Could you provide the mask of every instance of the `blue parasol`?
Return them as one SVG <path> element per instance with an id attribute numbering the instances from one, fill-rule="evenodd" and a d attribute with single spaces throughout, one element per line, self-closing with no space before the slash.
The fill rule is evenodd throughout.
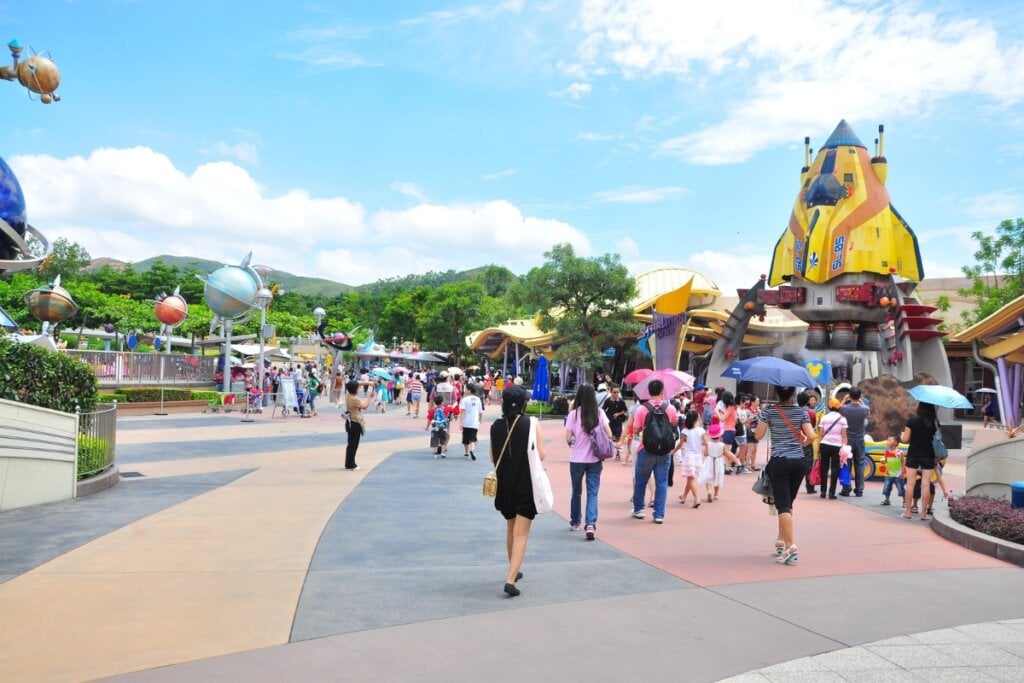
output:
<path id="1" fill-rule="evenodd" d="M 919 402 L 932 404 L 939 407 L 969 409 L 973 408 L 973 404 L 964 396 L 952 388 L 939 385 L 926 385 L 922 384 L 911 388 L 908 393 Z"/>
<path id="2" fill-rule="evenodd" d="M 776 386 L 813 388 L 816 384 L 807 369 L 794 363 L 772 356 L 760 356 L 735 362 L 722 373 L 721 377 L 728 377 L 738 381 L 760 382 Z"/>
<path id="3" fill-rule="evenodd" d="M 541 355 L 538 360 L 536 370 L 531 396 L 531 399 L 537 401 L 546 401 L 550 399 L 549 365 L 545 356 Z"/>

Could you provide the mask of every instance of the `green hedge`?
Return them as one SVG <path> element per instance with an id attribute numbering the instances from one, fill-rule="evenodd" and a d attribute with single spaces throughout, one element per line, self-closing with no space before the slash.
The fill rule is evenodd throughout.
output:
<path id="1" fill-rule="evenodd" d="M 218 399 L 221 394 L 220 392 L 211 390 L 192 390 L 192 400 L 204 400 L 209 401 Z"/>
<path id="2" fill-rule="evenodd" d="M 97 397 L 97 403 L 110 403 L 116 400 L 117 402 L 122 403 L 127 402 L 126 394 L 119 392 L 100 392 Z"/>
<path id="3" fill-rule="evenodd" d="M 82 479 L 92 475 L 104 469 L 107 465 L 109 444 L 107 440 L 86 435 L 78 435 L 78 479 Z"/>
<path id="4" fill-rule="evenodd" d="M 93 412 L 97 401 L 98 385 L 96 377 L 91 367 L 63 353 L 51 351 L 36 345 L 16 342 L 0 337 L 0 398 L 70 413 L 74 413 L 77 406 L 83 412 Z"/>
<path id="5" fill-rule="evenodd" d="M 122 389 L 120 393 L 124 393 L 127 403 L 150 402 L 159 402 L 161 399 L 161 387 L 134 387 Z M 192 400 L 192 391 L 188 389 L 165 389 L 163 391 L 163 399 L 165 402 L 180 401 L 187 401 Z"/>

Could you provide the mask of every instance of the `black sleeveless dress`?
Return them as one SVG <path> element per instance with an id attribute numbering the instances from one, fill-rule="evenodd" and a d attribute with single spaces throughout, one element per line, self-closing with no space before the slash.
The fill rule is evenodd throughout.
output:
<path id="1" fill-rule="evenodd" d="M 528 417 L 522 416 L 516 421 L 513 417 L 514 429 L 496 472 L 498 482 L 494 505 L 505 519 L 513 519 L 518 514 L 531 520 L 535 518 L 537 513 L 535 505 L 527 450 L 529 441 L 531 422 Z M 503 417 L 492 423 L 490 438 L 492 461 L 497 459 L 508 435 L 508 424 Z"/>

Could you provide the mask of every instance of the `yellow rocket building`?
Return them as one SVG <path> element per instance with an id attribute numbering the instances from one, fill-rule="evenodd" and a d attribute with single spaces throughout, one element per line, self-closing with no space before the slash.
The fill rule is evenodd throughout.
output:
<path id="1" fill-rule="evenodd" d="M 917 237 L 892 205 L 886 186 L 887 162 L 884 156 L 884 129 L 880 126 L 875 157 L 869 157 L 868 152 L 846 121 L 842 120 L 820 150 L 812 165 L 810 159 L 809 139 L 805 138 L 805 164 L 801 172 L 801 188 L 792 211 L 788 227 L 776 245 L 767 284 L 775 286 L 795 278 L 819 285 L 847 273 L 872 273 L 887 276 L 894 274 L 917 283 L 924 277 Z"/>

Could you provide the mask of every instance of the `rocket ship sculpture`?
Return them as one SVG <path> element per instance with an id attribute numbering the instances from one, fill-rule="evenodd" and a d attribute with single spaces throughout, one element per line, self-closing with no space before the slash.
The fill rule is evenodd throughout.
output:
<path id="1" fill-rule="evenodd" d="M 820 149 L 814 163 L 810 163 L 809 138 L 805 138 L 805 164 L 801 172 L 801 187 L 786 230 L 775 247 L 768 284 L 774 286 L 790 281 L 794 276 L 815 284 L 833 280 L 844 274 L 869 273 L 885 276 L 895 274 L 916 283 L 923 278 L 920 251 L 914 233 L 893 206 L 886 188 L 887 161 L 883 155 L 884 129 L 880 126 L 877 154 L 869 159 L 868 151 L 844 119 Z"/>
<path id="2" fill-rule="evenodd" d="M 707 379 L 713 382 L 732 362 L 743 357 L 743 337 L 752 316 L 764 317 L 766 306 L 782 307 L 809 324 L 803 351 L 788 354 L 798 362 L 829 360 L 837 370 L 834 377 L 856 381 L 886 373 L 907 381 L 920 371 L 948 384 L 949 369 L 941 339 L 946 333 L 935 327 L 943 321 L 931 315 L 938 309 L 918 302 L 911 294 L 924 275 L 919 246 L 914 232 L 892 204 L 886 185 L 888 163 L 884 155 L 884 129 L 881 125 L 873 157 L 848 124 L 842 120 L 811 162 L 810 138 L 805 138 L 804 164 L 800 174 L 800 188 L 787 226 L 776 244 L 769 272 L 749 290 L 740 290 L 740 300 L 713 349 Z"/>

